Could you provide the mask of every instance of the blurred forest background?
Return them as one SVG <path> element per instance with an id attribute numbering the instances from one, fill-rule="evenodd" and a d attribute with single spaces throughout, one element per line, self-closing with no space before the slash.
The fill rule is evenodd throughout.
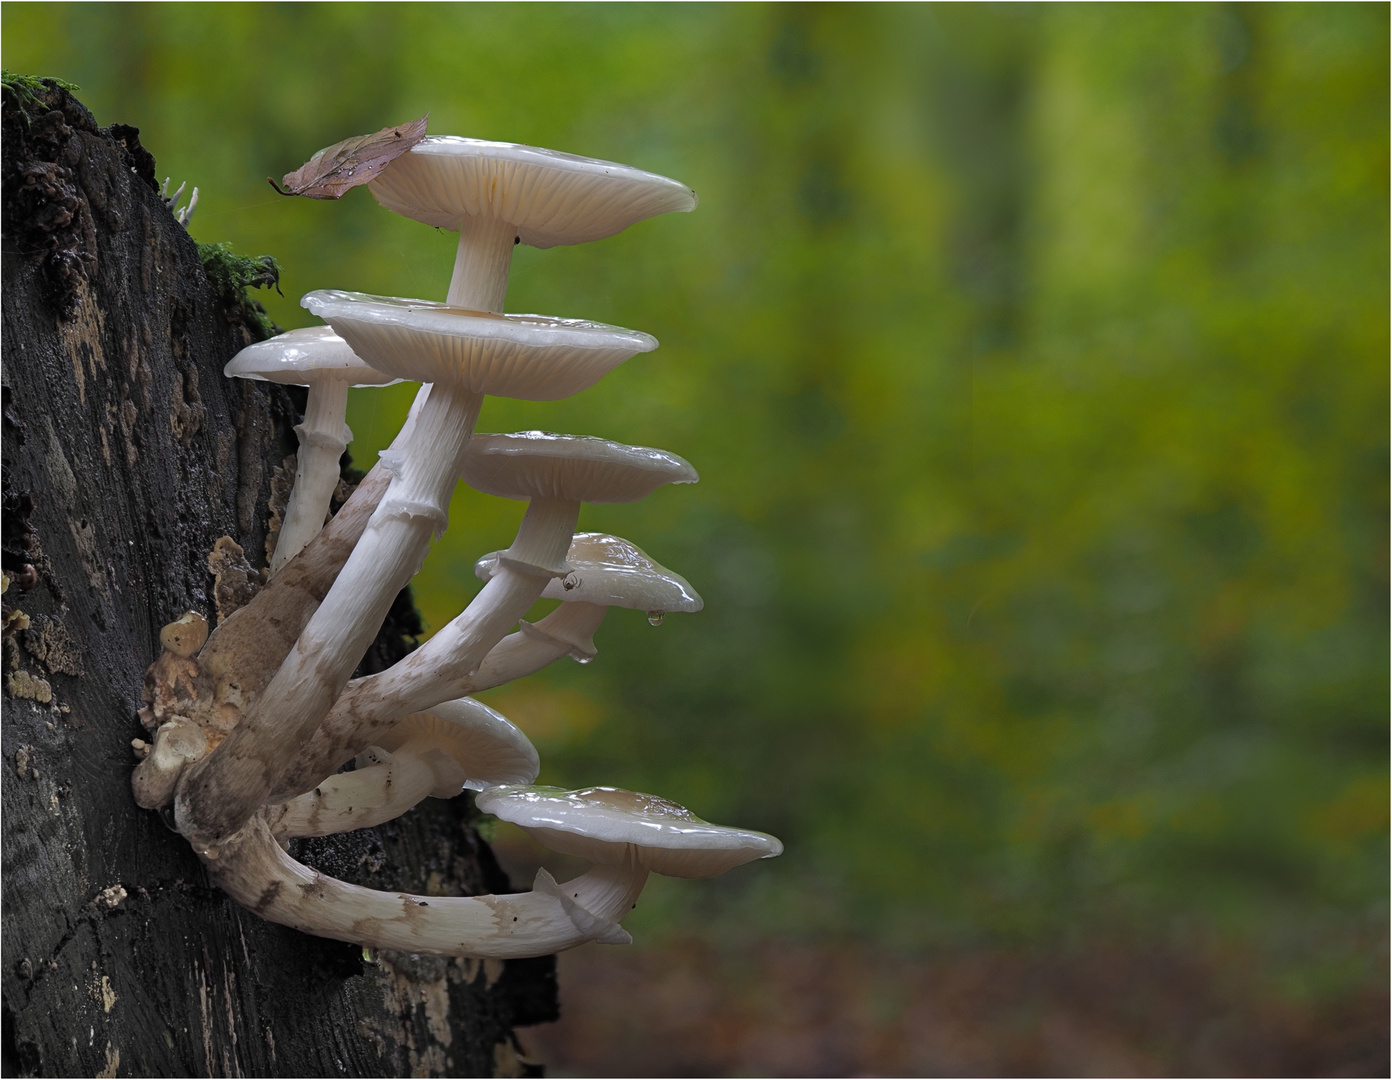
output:
<path id="1" fill-rule="evenodd" d="M 693 582 L 708 606 L 654 629 L 636 612 L 611 612 L 589 667 L 566 663 L 485 697 L 533 736 L 548 784 L 613 784 L 664 794 L 711 820 L 777 833 L 788 853 L 708 883 L 655 880 L 628 924 L 638 944 L 562 956 L 563 1023 L 529 1033 L 532 1052 L 558 1074 L 1386 1074 L 1388 885 L 1388 6 L 1367 5 L 1106 6 L 74 5 L 7 2 L 2 13 L 4 67 L 73 81 L 100 123 L 136 124 L 164 175 L 200 188 L 192 235 L 281 260 L 283 297 L 261 297 L 284 329 L 313 324 L 297 297 L 324 286 L 443 299 L 455 238 L 381 210 L 364 190 L 333 204 L 278 197 L 267 185 L 331 142 L 430 113 L 429 131 L 522 142 L 631 164 L 690 183 L 702 205 L 585 247 L 516 251 L 508 309 L 589 318 L 651 332 L 664 343 L 571 400 L 541 404 L 488 399 L 479 430 L 542 428 L 662 447 L 689 458 L 704 479 L 630 506 L 585 508 L 580 526 L 623 534 Z M 415 590 L 429 628 L 446 623 L 475 593 L 474 558 L 509 543 L 522 506 L 461 490 Z M 366 468 L 394 434 L 414 388 L 353 392 L 354 459 Z M 521 880 L 539 854 L 500 828 L 498 844 Z"/>

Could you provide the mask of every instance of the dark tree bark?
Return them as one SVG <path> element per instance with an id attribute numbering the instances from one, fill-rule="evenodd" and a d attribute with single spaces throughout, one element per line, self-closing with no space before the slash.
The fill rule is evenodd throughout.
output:
<path id="1" fill-rule="evenodd" d="M 215 620 L 219 597 L 230 603 L 239 586 L 236 559 L 224 568 L 219 595 L 207 560 L 219 537 L 228 536 L 261 566 L 274 467 L 292 453 L 300 397 L 269 385 L 222 378 L 223 363 L 256 334 L 240 295 L 211 285 L 195 245 L 158 195 L 153 160 L 129 127 L 98 129 L 90 113 L 56 83 L 7 82 L 3 102 L 3 557 L 11 583 L 4 596 L 3 828 L 3 1063 L 5 1075 L 531 1075 L 511 1029 L 557 1016 L 553 958 L 502 963 L 379 955 L 263 922 L 212 887 L 198 859 L 158 813 L 137 808 L 129 786 L 143 672 L 159 652 L 159 628 L 191 608 Z M 388 827 L 301 845 L 299 857 L 337 876 L 371 887 L 464 895 L 510 888 L 471 824 L 468 798 L 428 803 Z M 408 647 L 412 610 L 400 603 L 367 663 L 382 664 Z"/>

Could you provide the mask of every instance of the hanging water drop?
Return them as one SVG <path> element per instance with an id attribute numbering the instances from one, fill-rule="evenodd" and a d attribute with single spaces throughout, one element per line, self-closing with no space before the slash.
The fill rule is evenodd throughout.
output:
<path id="1" fill-rule="evenodd" d="M 665 617 L 665 611 L 657 610 L 647 612 L 647 617 L 649 624 L 655 627 L 661 625 Z"/>
<path id="2" fill-rule="evenodd" d="M 571 657 L 578 663 L 582 665 L 587 665 L 595 658 L 591 655 L 587 655 L 575 653 L 570 653 Z"/>

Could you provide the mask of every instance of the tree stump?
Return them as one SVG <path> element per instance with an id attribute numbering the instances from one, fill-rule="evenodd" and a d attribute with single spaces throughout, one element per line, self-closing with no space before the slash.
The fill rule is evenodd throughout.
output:
<path id="1" fill-rule="evenodd" d="M 263 922 L 214 888 L 187 844 L 158 813 L 138 809 L 129 790 L 143 672 L 159 652 L 159 628 L 191 609 L 216 622 L 218 609 L 257 584 L 276 466 L 293 454 L 302 396 L 275 386 L 222 377 L 225 361 L 264 332 L 238 290 L 210 282 L 196 247 L 157 190 L 153 159 L 130 126 L 101 128 L 60 83 L 7 77 L 3 105 L 3 558 L 11 583 L 4 595 L 3 844 L 3 1067 L 5 1075 L 216 1076 L 541 1075 L 522 1056 L 512 1028 L 556 1019 L 554 958 L 502 963 L 375 953 Z M 511 889 L 472 825 L 468 796 L 424 804 L 404 818 L 373 830 L 301 843 L 296 856 L 336 876 L 373 888 L 462 895 Z M 411 606 L 399 603 L 363 668 L 375 670 L 410 648 Z M 244 560 L 225 541 L 213 570 L 208 559 L 221 536 L 236 541 Z"/>

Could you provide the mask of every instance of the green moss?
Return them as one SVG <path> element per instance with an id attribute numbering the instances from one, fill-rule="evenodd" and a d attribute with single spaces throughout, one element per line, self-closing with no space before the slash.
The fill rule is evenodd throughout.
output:
<path id="1" fill-rule="evenodd" d="M 48 91 L 57 90 L 64 90 L 72 93 L 78 90 L 78 86 L 56 78 L 17 74 L 6 70 L 0 72 L 0 87 L 5 95 L 13 98 L 24 113 L 40 110 L 46 111 L 49 107 L 42 99 L 40 95 Z"/>
<path id="2" fill-rule="evenodd" d="M 262 305 L 249 297 L 245 291 L 249 288 L 275 287 L 279 293 L 278 283 L 281 269 L 276 259 L 269 255 L 250 257 L 236 254 L 228 242 L 212 244 L 198 243 L 197 250 L 205 272 L 215 291 L 223 300 L 230 312 L 237 315 L 263 339 L 279 332 Z"/>

